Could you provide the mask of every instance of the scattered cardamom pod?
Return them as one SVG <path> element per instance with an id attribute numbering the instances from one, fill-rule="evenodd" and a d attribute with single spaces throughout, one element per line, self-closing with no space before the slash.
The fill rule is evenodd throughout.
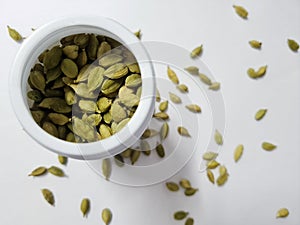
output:
<path id="1" fill-rule="evenodd" d="M 166 111 L 168 107 L 168 101 L 163 101 L 165 102 L 161 102 L 159 106 L 159 110 L 162 112 Z"/>
<path id="2" fill-rule="evenodd" d="M 262 119 L 263 119 L 263 118 L 267 112 L 267 109 L 261 109 L 257 111 L 255 115 L 255 119 L 258 121 Z"/>
<path id="3" fill-rule="evenodd" d="M 190 187 L 191 188 L 186 188 L 184 192 L 185 195 L 188 196 L 193 196 L 198 190 L 198 189 Z"/>
<path id="4" fill-rule="evenodd" d="M 90 200 L 87 198 L 83 198 L 85 199 L 82 199 L 80 207 L 80 209 L 83 215 L 83 217 L 87 217 L 87 215 L 90 209 Z"/>
<path id="5" fill-rule="evenodd" d="M 170 92 L 169 91 L 169 96 L 171 101 L 176 104 L 178 104 L 182 102 L 181 99 L 181 98 L 174 94 Z"/>
<path id="6" fill-rule="evenodd" d="M 154 114 L 153 117 L 156 118 L 164 120 L 168 120 L 169 119 L 169 115 L 167 113 L 163 112 L 158 112 Z"/>
<path id="7" fill-rule="evenodd" d="M 65 175 L 63 170 L 55 166 L 50 166 L 52 167 L 48 168 L 48 172 L 56 176 L 60 177 L 64 177 Z"/>
<path id="8" fill-rule="evenodd" d="M 187 93 L 189 91 L 188 87 L 184 84 L 179 84 L 181 85 L 177 85 L 176 87 L 179 91 L 183 93 Z"/>
<path id="9" fill-rule="evenodd" d="M 227 173 L 227 168 L 223 165 L 219 167 L 219 175 L 222 176 L 226 175 Z"/>
<path id="10" fill-rule="evenodd" d="M 199 73 L 199 68 L 195 66 L 190 66 L 183 69 L 186 70 L 189 74 L 194 75 L 198 75 Z"/>
<path id="11" fill-rule="evenodd" d="M 241 6 L 233 5 L 234 8 L 236 12 L 241 18 L 246 19 L 247 19 L 248 15 L 248 14 L 247 10 L 243 7 Z"/>
<path id="12" fill-rule="evenodd" d="M 185 225 L 194 225 L 194 219 L 192 218 L 187 218 L 186 222 L 185 220 Z"/>
<path id="13" fill-rule="evenodd" d="M 261 49 L 262 43 L 262 42 L 256 40 L 252 40 L 250 41 L 249 42 L 250 46 L 253 48 L 257 49 Z"/>
<path id="14" fill-rule="evenodd" d="M 267 66 L 267 65 L 265 66 L 261 66 L 256 72 L 253 68 L 249 68 L 247 71 L 249 77 L 255 79 L 261 78 L 262 77 L 266 74 Z"/>
<path id="15" fill-rule="evenodd" d="M 28 176 L 39 176 L 43 175 L 47 172 L 47 168 L 46 168 L 42 166 L 40 167 L 39 167 L 33 170 Z"/>
<path id="16" fill-rule="evenodd" d="M 277 146 L 271 143 L 267 142 L 263 142 L 262 144 L 262 148 L 267 151 L 271 151 L 277 148 Z"/>
<path id="17" fill-rule="evenodd" d="M 209 151 L 207 152 L 205 152 L 202 157 L 204 160 L 209 161 L 214 160 L 218 155 L 218 153 L 213 152 Z"/>
<path id="18" fill-rule="evenodd" d="M 244 146 L 241 144 L 237 146 L 234 153 L 234 158 L 235 162 L 239 161 L 242 155 L 244 150 Z"/>
<path id="19" fill-rule="evenodd" d="M 109 179 L 111 175 L 112 170 L 111 163 L 110 159 L 103 159 L 102 162 L 102 173 L 106 180 L 109 181 Z"/>
<path id="20" fill-rule="evenodd" d="M 213 82 L 209 87 L 210 90 L 212 90 L 216 91 L 220 89 L 221 84 L 218 82 Z"/>
<path id="21" fill-rule="evenodd" d="M 161 140 L 167 139 L 165 138 L 168 136 L 169 130 L 169 126 L 167 122 L 163 123 L 163 124 L 160 131 L 160 136 Z"/>
<path id="22" fill-rule="evenodd" d="M 289 216 L 289 210 L 286 208 L 282 208 L 278 210 L 276 216 L 276 218 L 285 218 Z"/>
<path id="23" fill-rule="evenodd" d="M 131 158 L 131 164 L 134 165 L 137 161 L 139 159 L 140 155 L 141 152 L 137 150 L 133 150 L 131 153 L 130 160 Z"/>
<path id="24" fill-rule="evenodd" d="M 23 39 L 23 38 L 18 31 L 17 31 L 9 26 L 7 26 L 8 32 L 10 37 L 17 42 L 21 42 Z"/>
<path id="25" fill-rule="evenodd" d="M 207 169 L 214 169 L 216 168 L 221 164 L 215 160 L 210 160 L 212 161 L 208 161 L 207 164 Z"/>
<path id="26" fill-rule="evenodd" d="M 178 133 L 182 136 L 191 137 L 191 136 L 188 131 L 185 127 L 180 126 L 178 127 L 177 128 Z"/>
<path id="27" fill-rule="evenodd" d="M 288 39 L 288 45 L 291 50 L 295 52 L 297 52 L 299 48 L 299 44 L 294 40 L 292 39 Z"/>
<path id="28" fill-rule="evenodd" d="M 181 187 L 185 189 L 192 188 L 190 181 L 186 179 L 181 179 L 179 183 Z"/>
<path id="29" fill-rule="evenodd" d="M 205 74 L 201 73 L 199 73 L 199 77 L 201 81 L 205 84 L 210 86 L 211 84 L 212 86 L 212 82 L 211 79 L 206 76 Z"/>
<path id="30" fill-rule="evenodd" d="M 161 100 L 161 98 L 160 93 L 158 89 L 156 89 L 156 102 L 160 102 Z"/>
<path id="31" fill-rule="evenodd" d="M 215 134 L 214 137 L 215 141 L 218 145 L 222 145 L 223 143 L 223 138 L 221 134 L 218 130 L 215 130 Z"/>
<path id="32" fill-rule="evenodd" d="M 220 176 L 218 177 L 216 183 L 217 181 L 217 185 L 219 186 L 223 186 L 227 181 L 228 179 L 228 174 L 224 174 L 226 175 Z"/>
<path id="33" fill-rule="evenodd" d="M 211 170 L 207 169 L 207 176 L 210 182 L 213 184 L 215 183 L 215 180 L 213 172 Z"/>
<path id="34" fill-rule="evenodd" d="M 166 186 L 168 189 L 169 190 L 173 192 L 177 192 L 179 189 L 178 183 L 177 185 L 175 182 L 168 182 L 167 181 Z"/>
<path id="35" fill-rule="evenodd" d="M 201 55 L 201 54 L 203 50 L 203 45 L 201 45 L 197 47 L 192 50 L 190 54 L 191 58 L 195 58 Z"/>
<path id="36" fill-rule="evenodd" d="M 139 39 L 141 39 L 142 33 L 141 35 L 141 30 L 139 29 L 138 31 L 134 32 L 134 35 Z"/>
<path id="37" fill-rule="evenodd" d="M 67 164 L 68 160 L 68 158 L 64 156 L 60 155 L 58 155 L 58 160 L 60 164 L 65 165 Z"/>
<path id="38" fill-rule="evenodd" d="M 179 80 L 175 72 L 174 73 L 174 69 L 173 71 L 168 65 L 167 70 L 167 74 L 170 80 L 175 84 L 179 84 Z"/>
<path id="39" fill-rule="evenodd" d="M 105 225 L 109 225 L 112 219 L 112 214 L 110 209 L 106 208 L 102 210 L 102 219 L 105 224 Z"/>
<path id="40" fill-rule="evenodd" d="M 178 211 L 174 213 L 174 219 L 177 220 L 181 220 L 185 219 L 188 215 L 190 213 L 183 211 Z"/>
<path id="41" fill-rule="evenodd" d="M 190 111 L 196 113 L 200 113 L 201 111 L 200 105 L 199 107 L 197 104 L 189 104 L 191 105 L 186 105 L 186 108 Z"/>
<path id="42" fill-rule="evenodd" d="M 162 144 L 158 144 L 156 147 L 156 150 L 157 154 L 160 158 L 164 158 L 165 154 L 165 152 L 164 148 Z"/>
<path id="43" fill-rule="evenodd" d="M 43 189 L 41 190 L 44 198 L 49 204 L 53 206 L 55 203 L 54 195 L 53 194 L 50 190 L 46 189 Z"/>

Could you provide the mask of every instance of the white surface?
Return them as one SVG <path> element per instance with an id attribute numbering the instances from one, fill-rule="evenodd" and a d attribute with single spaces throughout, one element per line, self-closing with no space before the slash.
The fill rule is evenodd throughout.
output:
<path id="1" fill-rule="evenodd" d="M 114 213 L 113 224 L 184 224 L 172 220 L 173 211 L 181 209 L 189 211 L 191 216 L 195 218 L 195 224 L 215 225 L 220 224 L 248 225 L 281 224 L 295 225 L 300 223 L 300 163 L 299 139 L 300 129 L 300 113 L 299 100 L 300 68 L 299 53 L 295 54 L 288 49 L 286 40 L 289 36 L 300 41 L 300 2 L 296 0 L 228 1 L 219 0 L 153 1 L 122 0 L 108 1 L 54 1 L 47 3 L 39 1 L 25 1 L 15 2 L 2 0 L 0 12 L 1 52 L 1 62 L 0 72 L 2 79 L 0 83 L 2 160 L 0 174 L 1 198 L 1 211 L 0 224 L 48 225 L 81 224 L 101 224 L 100 213 L 103 207 L 110 207 Z M 171 180 L 177 181 L 182 177 L 188 177 L 200 191 L 193 197 L 187 198 L 181 193 L 169 193 L 163 184 L 142 188 L 130 188 L 106 182 L 98 176 L 83 162 L 71 160 L 65 170 L 69 177 L 60 179 L 50 176 L 34 179 L 27 177 L 28 172 L 38 165 L 48 165 L 57 164 L 56 155 L 45 150 L 21 130 L 10 106 L 8 94 L 8 80 L 9 70 L 19 46 L 8 37 L 5 25 L 11 25 L 25 35 L 30 35 L 30 27 L 37 27 L 59 16 L 86 12 L 93 15 L 101 14 L 115 19 L 134 31 L 141 27 L 143 34 L 143 40 L 152 40 L 167 41 L 189 49 L 199 44 L 204 43 L 204 51 L 201 59 L 207 63 L 216 78 L 221 81 L 226 110 L 226 129 L 225 142 L 221 150 L 220 160 L 229 168 L 230 178 L 225 187 L 219 188 L 211 185 L 203 174 L 198 173 L 200 154 L 196 152 L 189 164 Z M 248 67 L 258 67 L 268 63 L 268 71 L 266 77 L 258 81 L 250 80 L 245 73 Z M 42 198 L 39 190 L 44 187 L 54 190 L 57 202 L 55 208 L 47 205 Z M 82 218 L 79 209 L 80 199 L 87 196 L 92 200 L 92 209 L 87 220 Z M 249 21 L 244 21 L 235 14 L 232 7 L 233 4 L 241 4 L 249 10 Z M 240 162 L 235 164 L 232 158 L 234 148 L 242 142 L 245 146 L 245 152 Z M 266 117 L 258 124 L 253 118 L 254 113 L 260 107 L 267 107 L 269 111 Z M 278 148 L 273 152 L 265 152 L 260 149 L 261 142 L 266 140 L 278 144 Z M 291 213 L 288 219 L 275 220 L 276 210 L 282 207 L 288 207 Z M 251 49 L 247 42 L 251 39 L 263 40 L 262 51 Z"/>

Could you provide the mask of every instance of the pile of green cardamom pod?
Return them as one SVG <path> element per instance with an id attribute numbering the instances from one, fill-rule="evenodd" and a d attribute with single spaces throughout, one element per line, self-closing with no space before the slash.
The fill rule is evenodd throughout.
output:
<path id="1" fill-rule="evenodd" d="M 48 133 L 58 138 L 71 142 L 91 142 L 107 138 L 119 131 L 126 125 L 135 112 L 140 100 L 142 80 L 139 67 L 134 56 L 127 48 L 111 38 L 93 34 L 83 34 L 83 33 L 65 37 L 60 40 L 60 44 L 46 50 L 38 57 L 38 61 L 31 70 L 28 80 L 28 84 L 31 89 L 27 94 L 28 98 L 33 102 L 30 109 L 33 117 L 37 124 Z"/>

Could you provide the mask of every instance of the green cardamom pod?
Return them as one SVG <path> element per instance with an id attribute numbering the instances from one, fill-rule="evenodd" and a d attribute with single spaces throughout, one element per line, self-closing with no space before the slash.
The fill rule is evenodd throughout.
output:
<path id="1" fill-rule="evenodd" d="M 45 53 L 43 60 L 43 63 L 46 70 L 49 70 L 54 68 L 58 66 L 61 60 L 62 56 L 62 49 L 58 46 L 54 46 L 52 49 Z"/>
<path id="2" fill-rule="evenodd" d="M 255 115 L 255 119 L 258 121 L 262 119 L 265 115 L 267 113 L 267 109 L 260 109 L 260 111 L 259 109 Z"/>
<path id="3" fill-rule="evenodd" d="M 221 164 L 215 160 L 210 160 L 212 161 L 208 161 L 207 164 L 207 169 L 214 169 L 216 168 Z"/>
<path id="4" fill-rule="evenodd" d="M 187 189 L 192 187 L 190 181 L 186 179 L 181 179 L 179 183 L 182 188 Z"/>
<path id="5" fill-rule="evenodd" d="M 90 200 L 87 198 L 83 198 L 85 199 L 82 199 L 80 207 L 80 209 L 83 215 L 83 217 L 86 217 L 90 209 Z"/>
<path id="6" fill-rule="evenodd" d="M 23 38 L 18 31 L 17 31 L 9 26 L 7 26 L 8 32 L 10 37 L 17 42 L 21 42 L 23 39 Z"/>
<path id="7" fill-rule="evenodd" d="M 250 46 L 253 48 L 257 49 L 261 49 L 262 43 L 262 42 L 256 40 L 252 40 L 250 41 L 249 42 Z"/>
<path id="8" fill-rule="evenodd" d="M 46 81 L 44 75 L 39 71 L 32 71 L 29 76 L 31 84 L 37 89 L 41 91 L 43 94 L 44 92 L 44 90 L 46 85 Z"/>
<path id="9" fill-rule="evenodd" d="M 97 53 L 97 58 L 101 58 L 103 55 L 111 50 L 111 46 L 105 41 L 103 41 L 98 48 Z"/>
<path id="10" fill-rule="evenodd" d="M 288 39 L 288 45 L 291 50 L 295 52 L 297 52 L 299 48 L 299 44 L 294 40 L 292 39 Z"/>
<path id="11" fill-rule="evenodd" d="M 132 150 L 130 158 L 131 160 L 131 164 L 134 165 L 137 161 L 139 159 L 140 155 L 141 152 L 137 150 Z"/>
<path id="12" fill-rule="evenodd" d="M 51 121 L 55 124 L 60 125 L 64 125 L 69 122 L 69 118 L 63 114 L 57 113 L 49 113 L 48 116 Z"/>
<path id="13" fill-rule="evenodd" d="M 55 202 L 54 196 L 52 192 L 48 189 L 43 189 L 41 190 L 44 198 L 50 205 L 54 206 Z"/>
<path id="14" fill-rule="evenodd" d="M 162 112 L 166 111 L 168 107 L 168 101 L 163 101 L 165 102 L 161 102 L 159 106 L 159 110 Z"/>
<path id="15" fill-rule="evenodd" d="M 276 216 L 276 218 L 285 218 L 289 216 L 289 210 L 286 208 L 282 208 L 278 210 Z"/>
<path id="16" fill-rule="evenodd" d="M 190 213 L 183 211 L 178 211 L 174 213 L 174 219 L 177 220 L 181 220 L 185 219 L 188 215 Z"/>
<path id="17" fill-rule="evenodd" d="M 183 93 L 187 93 L 189 91 L 187 86 L 184 84 L 179 84 L 181 85 L 177 85 L 176 87 L 179 91 Z"/>
<path id="18" fill-rule="evenodd" d="M 185 223 L 185 225 L 194 225 L 194 219 L 192 218 L 188 218 Z"/>
<path id="19" fill-rule="evenodd" d="M 158 144 L 156 147 L 156 150 L 157 154 L 160 158 L 164 158 L 165 156 L 165 152 L 164 148 L 162 144 Z"/>
<path id="20" fill-rule="evenodd" d="M 102 160 L 102 173 L 106 180 L 108 181 L 111 175 L 112 167 L 111 168 L 111 163 L 110 159 L 106 159 Z"/>
<path id="21" fill-rule="evenodd" d="M 197 104 L 189 104 L 191 105 L 186 105 L 186 108 L 190 111 L 196 113 L 200 113 L 201 111 L 200 105 L 199 107 Z"/>
<path id="22" fill-rule="evenodd" d="M 60 67 L 62 72 L 68 77 L 74 79 L 72 78 L 76 78 L 78 74 L 78 68 L 75 62 L 70 59 L 66 58 L 67 59 L 63 59 L 63 60 Z"/>
<path id="23" fill-rule="evenodd" d="M 67 164 L 68 160 L 68 158 L 64 156 L 60 155 L 58 155 L 58 160 L 60 164 L 65 165 Z"/>
<path id="24" fill-rule="evenodd" d="M 169 130 L 169 126 L 167 122 L 163 123 L 163 124 L 160 130 L 160 136 L 161 140 L 167 139 L 165 138 L 168 136 Z"/>
<path id="25" fill-rule="evenodd" d="M 210 182 L 213 184 L 215 183 L 215 180 L 214 175 L 211 170 L 208 169 L 207 172 L 207 176 Z"/>
<path id="26" fill-rule="evenodd" d="M 199 73 L 199 68 L 195 66 L 190 66 L 183 69 L 185 70 L 192 75 L 198 75 Z"/>
<path id="27" fill-rule="evenodd" d="M 98 46 L 99 46 L 99 42 L 95 35 L 94 34 L 90 34 L 89 41 L 87 48 L 87 55 L 90 60 L 95 60 L 97 56 Z"/>
<path id="28" fill-rule="evenodd" d="M 110 209 L 106 208 L 102 210 L 102 219 L 105 224 L 105 225 L 109 225 L 112 219 L 112 214 Z"/>
<path id="29" fill-rule="evenodd" d="M 234 158 L 235 162 L 239 161 L 242 155 L 244 150 L 244 146 L 241 144 L 237 146 L 234 153 Z"/>
<path id="30" fill-rule="evenodd" d="M 69 46 L 65 46 L 63 49 L 63 52 L 68 58 L 73 60 L 77 58 L 78 56 L 79 47 L 76 45 L 67 45 Z"/>
<path id="31" fill-rule="evenodd" d="M 64 177 L 65 175 L 63 170 L 55 166 L 50 166 L 52 167 L 48 168 L 48 172 L 56 176 L 60 177 Z"/>
<path id="32" fill-rule="evenodd" d="M 42 166 L 40 167 L 39 167 L 33 170 L 28 176 L 39 176 L 43 175 L 47 172 L 47 168 L 46 168 Z"/>
<path id="33" fill-rule="evenodd" d="M 178 133 L 182 136 L 191 137 L 191 136 L 188 131 L 185 127 L 179 126 L 177 129 Z"/>
<path id="34" fill-rule="evenodd" d="M 169 96 L 171 101 L 176 104 L 178 104 L 182 102 L 181 99 L 181 98 L 174 94 L 170 92 L 169 91 Z"/>
<path id="35" fill-rule="evenodd" d="M 106 68 L 111 66 L 122 61 L 123 59 L 123 57 L 119 55 L 115 54 L 107 54 L 109 55 L 104 55 L 103 57 L 99 59 L 99 65 Z"/>
<path id="36" fill-rule="evenodd" d="M 175 84 L 179 84 L 179 80 L 175 72 L 174 73 L 174 69 L 173 71 L 168 65 L 167 70 L 167 74 L 170 80 Z"/>
<path id="37" fill-rule="evenodd" d="M 192 50 L 190 54 L 191 58 L 195 58 L 201 55 L 201 54 L 203 50 L 203 45 L 201 45 L 197 47 Z"/>
<path id="38" fill-rule="evenodd" d="M 31 114 L 36 123 L 40 124 L 40 123 L 43 119 L 45 115 L 45 112 L 40 110 L 31 110 Z"/>
<path id="39" fill-rule="evenodd" d="M 27 93 L 27 97 L 37 103 L 41 102 L 43 98 L 43 96 L 41 92 L 37 90 L 32 90 L 28 92 Z"/>
<path id="40" fill-rule="evenodd" d="M 248 14 L 247 10 L 243 7 L 241 6 L 233 5 L 233 7 L 238 15 L 242 18 L 245 19 L 247 19 L 248 15 Z"/>
<path id="41" fill-rule="evenodd" d="M 169 190 L 173 192 L 177 192 L 179 189 L 178 183 L 177 185 L 175 182 L 168 182 L 167 181 L 166 186 L 168 189 Z"/>
<path id="42" fill-rule="evenodd" d="M 277 148 L 277 146 L 271 143 L 267 142 L 263 142 L 262 144 L 262 148 L 267 151 L 271 151 Z"/>
<path id="43" fill-rule="evenodd" d="M 199 190 L 195 188 L 190 187 L 192 188 L 188 188 L 184 190 L 186 191 L 183 193 L 187 196 L 192 196 Z"/>
<path id="44" fill-rule="evenodd" d="M 141 75 L 137 74 L 131 74 L 133 75 L 129 75 L 126 79 L 125 82 L 125 86 L 129 88 L 134 88 L 140 86 L 142 84 L 142 80 Z"/>
<path id="45" fill-rule="evenodd" d="M 75 34 L 74 40 L 74 44 L 79 46 L 79 47 L 83 49 L 84 48 L 88 45 L 89 41 L 89 35 L 87 34 L 77 34 L 76 36 Z"/>
<path id="46" fill-rule="evenodd" d="M 218 153 L 207 151 L 209 152 L 205 152 L 202 157 L 204 160 L 210 161 L 215 159 L 218 155 Z"/>
<path id="47" fill-rule="evenodd" d="M 221 134 L 218 130 L 215 130 L 214 138 L 216 143 L 219 145 L 222 145 L 223 143 L 223 138 Z"/>
<path id="48" fill-rule="evenodd" d="M 169 119 L 169 115 L 167 113 L 163 112 L 158 112 L 154 114 L 153 117 L 156 118 L 163 120 L 168 120 Z"/>

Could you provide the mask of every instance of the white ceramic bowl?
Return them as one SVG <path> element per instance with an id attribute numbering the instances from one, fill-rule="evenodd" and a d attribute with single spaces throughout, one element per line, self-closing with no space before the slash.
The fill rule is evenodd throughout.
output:
<path id="1" fill-rule="evenodd" d="M 23 42 L 12 66 L 10 80 L 10 91 L 11 103 L 16 115 L 24 130 L 35 140 L 43 146 L 56 153 L 69 157 L 88 160 L 109 157 L 119 153 L 137 142 L 139 138 L 147 127 L 150 120 L 151 120 L 154 109 L 156 88 L 154 71 L 148 53 L 139 40 L 130 31 L 120 24 L 110 19 L 102 17 L 67 17 L 53 21 L 39 28 Z M 58 139 L 48 134 L 40 127 L 36 124 L 31 115 L 27 101 L 27 81 L 30 70 L 35 63 L 37 58 L 44 50 L 57 43 L 63 37 L 78 33 L 94 33 L 110 37 L 124 44 L 135 56 L 139 64 L 142 76 L 142 91 L 141 100 L 137 109 L 134 115 L 126 126 L 121 131 L 110 137 L 100 141 L 89 143 L 72 143 Z"/>

